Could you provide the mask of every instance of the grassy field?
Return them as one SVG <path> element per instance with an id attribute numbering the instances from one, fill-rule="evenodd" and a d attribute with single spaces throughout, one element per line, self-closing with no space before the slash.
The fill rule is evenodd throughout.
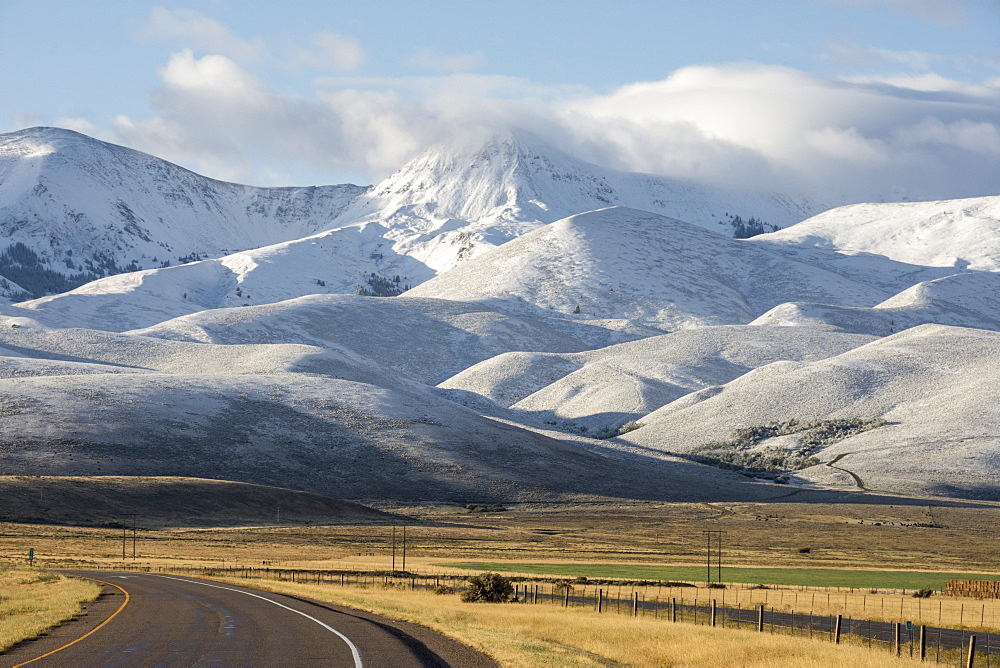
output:
<path id="1" fill-rule="evenodd" d="M 597 613 L 590 609 L 506 604 L 461 603 L 455 595 L 441 595 L 392 587 L 345 587 L 285 582 L 266 582 L 229 579 L 231 583 L 298 595 L 357 608 L 395 618 L 421 623 L 489 654 L 506 666 L 540 667 L 557 666 L 689 666 L 704 665 L 725 666 L 816 667 L 834 665 L 873 667 L 914 665 L 912 661 L 891 657 L 888 652 L 845 644 L 838 646 L 824 640 L 755 633 L 750 631 L 675 624 L 659 620 Z"/>
<path id="2" fill-rule="evenodd" d="M 81 612 L 80 603 L 96 600 L 100 590 L 94 582 L 68 578 L 57 574 L 24 568 L 6 568 L 0 565 L 0 652 L 23 640 L 39 636 L 61 622 L 71 618 Z"/>
<path id="3" fill-rule="evenodd" d="M 512 506 L 507 512 L 469 513 L 464 507 L 446 504 L 383 508 L 408 517 L 406 570 L 427 575 L 469 574 L 454 564 L 514 573 L 528 568 L 552 578 L 571 577 L 704 581 L 705 531 L 723 531 L 723 580 L 769 583 L 770 589 L 731 587 L 726 590 L 641 588 L 640 593 L 647 601 L 654 597 L 715 598 L 740 605 L 761 604 L 785 610 L 966 627 L 1000 628 L 1000 601 L 959 600 L 936 596 L 926 600 L 884 592 L 898 588 L 936 587 L 948 577 L 996 579 L 995 537 L 1000 531 L 1000 505 L 975 503 L 911 502 L 901 505 L 895 500 L 884 504 L 708 503 L 537 504 Z M 322 517 L 274 526 L 166 527 L 145 523 L 139 513 L 135 535 L 112 526 L 69 526 L 0 522 L 0 564 L 22 562 L 29 548 L 34 548 L 37 562 L 47 567 L 176 569 L 237 567 L 357 571 L 389 570 L 392 566 L 392 526 L 324 524 Z M 588 651 L 600 656 L 626 656 L 633 644 L 628 630 L 608 627 L 609 637 L 592 640 L 626 645 L 621 651 L 551 635 L 534 636 L 549 622 L 525 620 L 521 631 L 509 630 L 502 643 L 509 647 L 538 645 L 559 656 L 558 645 L 566 645 L 567 665 L 586 665 Z M 386 612 L 397 604 L 402 614 L 430 624 L 446 612 L 385 599 Z M 720 663 L 710 653 L 687 659 L 677 648 L 668 650 L 662 665 Z M 796 654 L 785 665 L 829 665 L 827 660 Z M 698 652 L 710 652 L 709 636 L 690 637 Z M 402 569 L 401 531 L 396 530 L 396 569 Z M 460 607 L 446 614 L 465 619 L 474 613 Z M 854 592 L 830 590 L 822 586 L 855 586 Z M 785 649 L 770 648 L 761 655 L 784 656 Z"/>
<path id="4" fill-rule="evenodd" d="M 943 590 L 948 579 L 1000 580 L 1000 574 L 930 572 L 799 568 L 775 568 L 723 567 L 721 571 L 722 582 L 729 583 L 890 590 L 915 590 L 925 588 Z M 706 567 L 682 566 L 662 566 L 627 564 L 601 564 L 573 563 L 561 564 L 498 562 L 457 562 L 441 566 L 465 570 L 555 576 L 571 578 L 585 577 L 591 579 L 621 579 L 637 581 L 668 581 L 705 582 L 707 578 Z M 711 576 L 714 581 L 718 581 L 718 570 L 713 566 Z"/>

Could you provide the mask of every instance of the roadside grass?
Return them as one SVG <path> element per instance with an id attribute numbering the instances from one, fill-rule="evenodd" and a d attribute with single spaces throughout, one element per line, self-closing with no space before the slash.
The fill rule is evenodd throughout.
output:
<path id="1" fill-rule="evenodd" d="M 79 604 L 96 600 L 100 592 L 99 586 L 92 582 L 26 568 L 6 568 L 0 564 L 0 653 L 24 640 L 43 635 L 50 629 L 82 612 Z"/>
<path id="2" fill-rule="evenodd" d="M 899 589 L 914 590 L 926 588 L 942 591 L 948 579 L 1000 580 L 1000 574 L 948 573 L 909 571 L 853 570 L 805 568 L 750 568 L 725 566 L 722 570 L 722 581 L 729 583 L 824 587 L 839 587 L 861 589 Z M 560 564 L 502 562 L 460 562 L 440 565 L 445 568 L 468 570 L 540 575 L 552 575 L 571 578 L 582 577 L 593 579 L 622 579 L 627 580 L 704 582 L 707 576 L 706 567 L 584 563 Z M 712 578 L 716 580 L 716 570 L 713 564 Z"/>
<path id="3" fill-rule="evenodd" d="M 631 665 L 636 666 L 690 666 L 694 665 L 800 667 L 843 665 L 862 667 L 914 665 L 909 659 L 898 659 L 884 651 L 814 639 L 672 623 L 661 620 L 597 613 L 590 609 L 536 605 L 461 603 L 456 595 L 437 595 L 424 591 L 413 591 L 392 587 L 341 587 L 337 585 L 263 581 L 234 578 L 216 578 L 233 584 L 307 597 L 326 602 L 353 607 L 396 619 L 419 623 L 489 654 L 504 666 L 534 667 Z"/>

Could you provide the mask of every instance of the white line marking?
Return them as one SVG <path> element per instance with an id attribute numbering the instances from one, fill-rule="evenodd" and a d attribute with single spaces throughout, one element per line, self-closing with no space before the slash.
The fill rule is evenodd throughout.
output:
<path id="1" fill-rule="evenodd" d="M 351 651 L 356 668 L 363 668 L 359 650 L 349 638 L 344 634 L 318 619 L 300 611 L 263 596 L 256 594 L 233 588 L 210 584 L 204 582 L 191 580 L 156 574 L 148 574 L 148 575 L 194 584 L 231 591 L 253 597 L 263 600 L 307 618 L 311 620 L 338 636 L 347 644 Z"/>

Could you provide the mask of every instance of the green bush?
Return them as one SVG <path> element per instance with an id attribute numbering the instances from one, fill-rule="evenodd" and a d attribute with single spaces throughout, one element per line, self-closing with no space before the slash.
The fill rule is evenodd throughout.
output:
<path id="1" fill-rule="evenodd" d="M 443 585 L 438 584 L 433 590 L 433 593 L 437 595 L 448 595 L 456 593 L 453 588 Z"/>
<path id="2" fill-rule="evenodd" d="M 469 587 L 461 596 L 461 600 L 465 602 L 510 602 L 514 596 L 514 587 L 510 579 L 497 573 L 488 572 L 468 578 Z"/>

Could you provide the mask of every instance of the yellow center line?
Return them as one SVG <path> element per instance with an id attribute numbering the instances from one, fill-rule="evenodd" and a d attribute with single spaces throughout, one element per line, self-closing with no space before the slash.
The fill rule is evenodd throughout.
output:
<path id="1" fill-rule="evenodd" d="M 18 668 L 50 656 L 71 646 L 93 634 L 107 624 L 127 606 L 130 600 L 130 596 L 128 592 L 119 585 L 84 576 L 77 576 L 119 589 L 125 596 L 125 600 L 113 614 L 109 616 L 106 620 L 90 631 L 82 636 L 60 647 L 45 654 L 13 666 L 12 668 Z"/>

